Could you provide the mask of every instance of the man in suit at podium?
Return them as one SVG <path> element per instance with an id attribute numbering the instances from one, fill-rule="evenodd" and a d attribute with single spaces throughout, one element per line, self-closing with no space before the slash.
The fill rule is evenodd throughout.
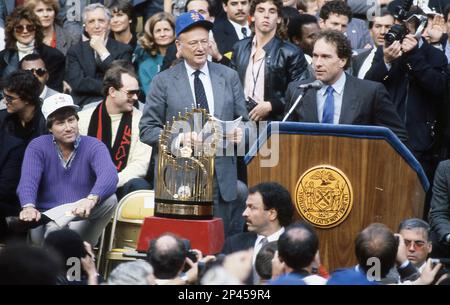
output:
<path id="1" fill-rule="evenodd" d="M 383 85 L 379 83 L 358 79 L 344 72 L 349 67 L 352 53 L 351 46 L 345 35 L 337 31 L 327 30 L 319 34 L 315 43 L 313 53 L 313 68 L 317 79 L 323 83 L 322 88 L 303 89 L 299 86 L 315 81 L 313 79 L 291 82 L 287 89 L 285 114 L 287 114 L 300 94 L 305 94 L 288 119 L 295 121 L 306 122 L 336 124 L 367 125 L 375 125 L 387 127 L 393 131 L 403 143 L 407 141 L 407 134 L 403 123 L 396 111 Z"/>

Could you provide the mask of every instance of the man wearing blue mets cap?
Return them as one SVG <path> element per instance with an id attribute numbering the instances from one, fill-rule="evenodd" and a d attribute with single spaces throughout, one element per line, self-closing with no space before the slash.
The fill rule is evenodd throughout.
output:
<path id="1" fill-rule="evenodd" d="M 207 61 L 208 48 L 210 47 L 209 32 L 213 25 L 197 12 L 190 11 L 180 15 L 176 22 L 176 46 L 183 60 L 171 68 L 160 73 L 153 79 L 146 101 L 143 115 L 140 122 L 140 131 L 141 141 L 152 146 L 157 151 L 158 139 L 164 125 L 174 117 L 178 117 L 178 113 L 183 114 L 194 105 L 198 108 L 206 109 L 210 114 L 223 121 L 230 121 L 242 116 L 244 122 L 248 120 L 244 94 L 237 72 L 225 66 Z M 214 192 L 214 215 L 223 219 L 226 236 L 241 231 L 243 226 L 241 215 L 245 207 L 246 186 L 237 180 L 236 155 L 227 156 L 216 156 L 215 163 Z M 236 144 L 242 141 L 243 130 L 237 127 L 229 136 L 230 142 Z M 184 137 L 189 140 L 196 140 L 196 133 L 191 133 L 192 137 Z"/>

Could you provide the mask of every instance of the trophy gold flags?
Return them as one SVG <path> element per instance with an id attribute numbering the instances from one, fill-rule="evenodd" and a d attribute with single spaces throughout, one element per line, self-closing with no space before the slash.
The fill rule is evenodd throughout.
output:
<path id="1" fill-rule="evenodd" d="M 213 193 L 214 161 L 219 135 L 215 121 L 204 109 L 193 109 L 183 115 L 179 114 L 177 118 L 173 118 L 172 122 L 165 125 L 159 139 L 159 147 L 157 175 L 155 190 L 155 216 L 162 217 L 184 219 L 213 219 Z"/>

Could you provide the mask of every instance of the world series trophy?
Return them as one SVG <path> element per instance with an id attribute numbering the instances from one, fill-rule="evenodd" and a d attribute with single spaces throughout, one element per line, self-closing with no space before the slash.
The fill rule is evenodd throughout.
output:
<path id="1" fill-rule="evenodd" d="M 213 218 L 213 195 L 214 161 L 217 146 L 220 136 L 217 124 L 212 116 L 203 109 L 194 108 L 182 116 L 179 112 L 178 118 L 173 118 L 172 122 L 165 125 L 159 139 L 159 149 L 157 175 L 155 191 L 155 216 L 168 218 L 206 220 Z M 186 137 L 191 137 L 192 141 L 186 141 Z"/>

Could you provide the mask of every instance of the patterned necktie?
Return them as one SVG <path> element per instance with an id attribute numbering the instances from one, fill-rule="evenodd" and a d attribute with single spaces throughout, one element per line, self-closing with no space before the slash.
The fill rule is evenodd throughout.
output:
<path id="1" fill-rule="evenodd" d="M 259 244 L 261 245 L 261 248 L 265 246 L 268 242 L 268 241 L 267 237 L 264 237 L 264 238 L 260 240 Z"/>
<path id="2" fill-rule="evenodd" d="M 195 78 L 194 79 L 194 84 L 195 98 L 198 109 L 199 108 L 205 109 L 209 114 L 209 109 L 207 101 L 207 99 L 203 84 L 199 76 L 201 72 L 200 70 L 196 70 L 194 73 Z"/>
<path id="3" fill-rule="evenodd" d="M 323 111 L 322 122 L 322 123 L 326 123 L 333 124 L 334 112 L 334 98 L 333 94 L 334 90 L 332 86 L 328 86 L 326 90 L 326 94 L 327 94 Z"/>
<path id="4" fill-rule="evenodd" d="M 248 37 L 247 32 L 247 28 L 246 27 L 242 27 L 241 30 L 241 31 L 244 36 L 244 38 L 247 38 Z"/>

